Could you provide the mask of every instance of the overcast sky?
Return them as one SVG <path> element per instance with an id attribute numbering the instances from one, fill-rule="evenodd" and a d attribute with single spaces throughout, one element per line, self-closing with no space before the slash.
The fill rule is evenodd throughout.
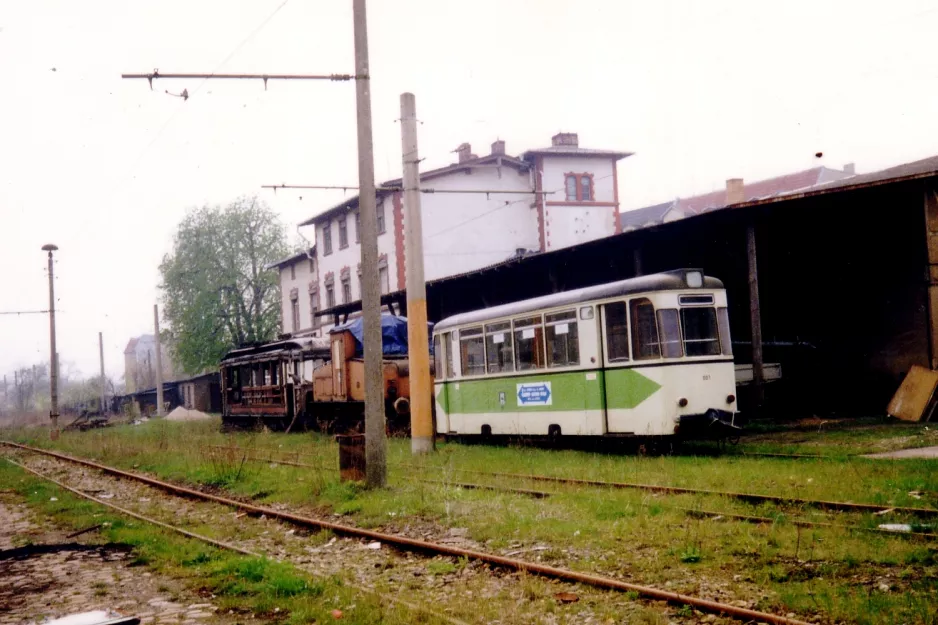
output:
<path id="1" fill-rule="evenodd" d="M 829 167 L 854 162 L 861 173 L 938 153 L 938 76 L 934 46 L 938 9 L 934 2 L 659 2 L 616 0 L 372 0 L 369 4 L 376 170 L 379 181 L 400 173 L 399 93 L 415 92 L 426 168 L 452 163 L 454 147 L 467 140 L 481 155 L 496 137 L 506 140 L 509 154 L 546 145 L 557 130 L 578 132 L 582 146 L 635 151 L 619 164 L 620 199 L 627 209 L 722 187 L 726 178 L 757 179 L 814 166 L 818 150 Z M 352 0 L 83 0 L 0 0 L 0 260 L 4 269 L 0 311 L 46 309 L 48 298 L 43 243 L 57 243 L 56 288 L 60 355 L 87 376 L 97 372 L 97 332 L 104 331 L 107 372 L 119 380 L 123 373 L 123 348 L 130 337 L 152 330 L 152 305 L 158 299 L 159 261 L 170 250 L 174 228 L 189 208 L 257 192 L 278 211 L 293 241 L 296 223 L 342 199 L 341 192 L 268 193 L 258 187 L 268 183 L 356 184 L 354 86 L 350 83 L 251 82 L 189 81 L 121 81 L 121 72 L 162 72 L 353 73 Z M 45 315 L 0 316 L 0 373 L 48 359 L 48 321 Z M 187 89 L 189 101 L 169 95 Z"/>

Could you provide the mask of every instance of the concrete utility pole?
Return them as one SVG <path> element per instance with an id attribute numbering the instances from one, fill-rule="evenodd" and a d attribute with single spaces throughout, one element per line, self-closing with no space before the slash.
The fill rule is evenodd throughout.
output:
<path id="1" fill-rule="evenodd" d="M 435 450 L 432 416 L 433 387 L 430 373 L 423 247 L 416 108 L 414 94 L 404 92 L 401 96 L 401 111 L 405 237 L 409 367 L 411 390 L 411 434 L 413 454 L 424 454 Z"/>
<path id="2" fill-rule="evenodd" d="M 163 394 L 162 363 L 158 309 L 158 305 L 154 303 L 154 323 L 155 343 L 156 365 L 156 399 L 157 403 L 156 410 L 156 416 L 163 416 Z"/>
<path id="3" fill-rule="evenodd" d="M 99 352 L 100 364 L 101 386 L 101 402 L 100 407 L 102 415 L 107 414 L 106 403 L 106 383 L 104 363 L 103 336 L 102 332 L 99 332 Z"/>
<path id="4" fill-rule="evenodd" d="M 368 55 L 366 0 L 353 0 L 354 39 L 356 87 L 359 175 L 359 205 L 362 231 L 361 242 L 363 333 L 365 387 L 366 484 L 373 488 L 385 486 L 387 477 L 386 455 L 387 447 L 382 368 L 383 353 L 380 312 L 380 286 L 378 276 L 378 252 L 371 107 L 370 96 L 370 69 Z"/>
<path id="5" fill-rule="evenodd" d="M 58 363 L 56 346 L 55 321 L 54 277 L 53 268 L 53 252 L 59 249 L 53 244 L 47 244 L 42 247 L 42 251 L 47 251 L 48 257 L 49 301 L 50 336 L 50 416 L 52 424 L 50 435 L 51 440 L 57 440 L 59 436 L 58 423 Z"/>

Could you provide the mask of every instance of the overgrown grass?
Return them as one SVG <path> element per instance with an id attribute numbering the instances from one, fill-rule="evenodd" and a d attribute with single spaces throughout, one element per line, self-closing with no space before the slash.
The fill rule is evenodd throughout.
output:
<path id="1" fill-rule="evenodd" d="M 390 441 L 391 489 L 372 491 L 338 481 L 336 444 L 329 438 L 307 434 L 220 434 L 215 423 L 154 423 L 81 433 L 66 433 L 55 446 L 65 451 L 177 480 L 210 485 L 263 502 L 284 502 L 309 511 L 339 514 L 361 526 L 395 529 L 414 524 L 468 528 L 468 537 L 490 550 L 518 550 L 542 544 L 547 549 L 521 552 L 519 556 L 609 574 L 690 594 L 712 595 L 714 585 L 744 599 L 755 598 L 760 609 L 874 625 L 901 622 L 935 625 L 938 608 L 938 565 L 935 546 L 895 537 L 837 529 L 799 528 L 788 522 L 795 518 L 870 527 L 883 523 L 915 521 L 895 514 L 882 517 L 745 503 L 721 497 L 687 495 L 669 496 L 634 490 L 582 488 L 461 473 L 459 469 L 556 475 L 591 479 L 675 485 L 709 489 L 904 506 L 938 507 L 938 461 L 810 460 L 701 455 L 650 457 L 591 452 L 440 444 L 434 456 L 411 458 L 408 440 Z M 778 436 L 779 444 L 763 434 L 755 447 L 744 441 L 742 448 L 778 452 L 789 450 L 793 436 L 806 437 L 819 450 L 841 449 L 841 456 L 881 445 L 878 441 L 912 437 L 931 440 L 923 425 L 900 425 L 893 432 L 882 425 L 826 433 L 804 432 Z M 505 493 L 459 489 L 459 480 L 555 491 L 550 499 L 538 500 Z M 765 516 L 775 519 L 774 525 L 753 525 L 720 519 L 688 517 L 686 509 Z M 325 467 L 315 469 L 245 461 L 247 454 L 286 459 Z M 52 444 L 36 431 L 11 433 L 24 441 L 48 446 Z M 434 576 L 452 574 L 450 560 L 428 564 Z M 536 582 L 530 582 L 531 596 L 537 595 Z M 422 475 L 444 483 L 420 481 Z"/>
<path id="2" fill-rule="evenodd" d="M 376 597 L 348 588 L 337 578 L 317 579 L 287 564 L 263 558 L 254 558 L 215 548 L 199 541 L 180 536 L 145 523 L 123 517 L 99 505 L 77 497 L 4 461 L 0 461 L 0 484 L 18 494 L 36 511 L 51 518 L 54 523 L 67 529 L 81 529 L 92 524 L 106 523 L 98 535 L 101 542 L 128 545 L 133 549 L 132 565 L 147 567 L 156 572 L 182 580 L 195 592 L 205 595 L 214 595 L 213 603 L 224 613 L 230 611 L 245 618 L 257 618 L 270 622 L 295 624 L 333 621 L 332 610 L 343 610 L 343 621 L 364 625 L 387 623 L 437 622 L 434 618 L 381 604 Z"/>

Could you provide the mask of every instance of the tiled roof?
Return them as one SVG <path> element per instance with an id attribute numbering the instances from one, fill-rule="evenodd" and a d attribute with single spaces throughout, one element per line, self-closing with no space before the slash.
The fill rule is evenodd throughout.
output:
<path id="1" fill-rule="evenodd" d="M 620 223 L 623 231 L 641 228 L 650 225 L 661 224 L 668 211 L 675 207 L 677 200 L 667 202 L 624 212 L 620 214 Z"/>
<path id="2" fill-rule="evenodd" d="M 580 156 L 613 158 L 618 160 L 635 154 L 631 152 L 584 148 L 573 146 L 561 145 L 563 146 L 553 146 L 528 150 L 522 154 L 522 159 L 527 160 L 529 155 L 545 155 Z"/>

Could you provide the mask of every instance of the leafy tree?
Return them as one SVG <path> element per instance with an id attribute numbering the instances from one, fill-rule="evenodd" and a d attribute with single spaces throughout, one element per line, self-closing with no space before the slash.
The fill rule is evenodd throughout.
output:
<path id="1" fill-rule="evenodd" d="M 255 197 L 241 197 L 226 206 L 207 206 L 191 211 L 181 223 L 175 236 L 172 253 L 165 256 L 161 265 L 164 316 L 168 323 L 175 354 L 184 371 L 191 374 L 215 367 L 226 352 L 242 344 L 267 341 L 276 337 L 281 313 L 278 275 L 265 267 L 289 254 L 284 230 L 275 213 Z"/>

